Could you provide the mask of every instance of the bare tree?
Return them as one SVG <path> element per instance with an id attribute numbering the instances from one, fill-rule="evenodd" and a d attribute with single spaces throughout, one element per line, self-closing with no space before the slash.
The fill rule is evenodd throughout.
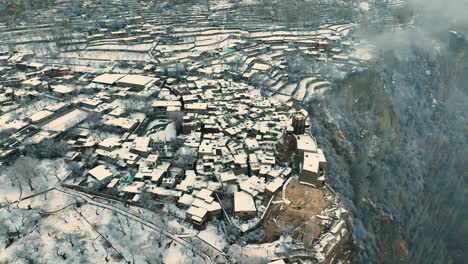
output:
<path id="1" fill-rule="evenodd" d="M 0 138 L 5 139 L 6 139 L 10 136 L 14 134 L 15 130 L 16 129 L 12 129 L 12 128 L 10 129 L 5 129 L 0 131 Z"/>
<path id="2" fill-rule="evenodd" d="M 90 113 L 85 121 L 86 124 L 91 128 L 96 127 L 98 125 L 102 118 L 102 116 L 101 114 L 96 112 L 91 112 L 93 113 Z"/>
<path id="3" fill-rule="evenodd" d="M 68 164 L 68 169 L 70 172 L 69 177 L 73 179 L 73 182 L 77 182 L 75 181 L 82 176 L 83 171 L 81 166 L 76 162 L 72 162 Z"/>
<path id="4" fill-rule="evenodd" d="M 17 183 L 19 189 L 19 193 L 18 200 L 19 200 L 22 198 L 23 190 L 22 184 L 18 177 L 16 175 L 15 170 L 13 166 L 12 166 L 8 168 L 6 173 L 8 176 L 11 182 L 11 187 L 15 187 Z"/>
<path id="5" fill-rule="evenodd" d="M 177 134 L 178 133 L 180 133 L 182 129 L 183 119 L 183 112 L 171 112 L 167 114 L 169 120 L 173 121 L 176 129 Z"/>
<path id="6" fill-rule="evenodd" d="M 39 144 L 35 145 L 31 145 L 26 153 L 31 156 L 41 159 L 45 158 L 49 158 L 53 159 L 54 158 L 63 157 L 69 149 L 68 145 L 64 142 L 56 142 L 52 140 L 45 140 Z"/>
<path id="7" fill-rule="evenodd" d="M 29 157 L 19 157 L 12 166 L 10 173 L 13 173 L 13 176 L 16 177 L 17 181 L 26 183 L 29 187 L 31 192 L 35 189 L 33 181 L 40 175 L 41 175 L 40 164 L 39 160 Z"/>

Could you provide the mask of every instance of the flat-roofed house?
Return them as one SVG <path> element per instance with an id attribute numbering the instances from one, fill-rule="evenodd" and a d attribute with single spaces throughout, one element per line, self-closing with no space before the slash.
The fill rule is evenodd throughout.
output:
<path id="1" fill-rule="evenodd" d="M 139 155 L 142 157 L 148 157 L 149 154 L 151 150 L 150 143 L 150 137 L 136 137 L 132 144 L 130 151 L 131 152 Z"/>
<path id="2" fill-rule="evenodd" d="M 152 169 L 152 170 L 145 172 L 147 171 L 138 171 L 136 175 L 135 176 L 135 180 L 140 181 L 144 181 L 149 180 L 154 184 L 160 184 L 163 178 L 166 174 L 166 171 L 165 171 L 161 169 Z"/>
<path id="3" fill-rule="evenodd" d="M 157 154 L 150 154 L 146 159 L 146 165 L 148 166 L 152 166 L 152 167 L 156 166 L 159 158 L 159 155 Z"/>
<path id="4" fill-rule="evenodd" d="M 54 94 L 59 97 L 62 97 L 73 94 L 75 92 L 76 88 L 68 86 L 62 85 L 54 85 L 56 86 L 51 86 L 52 89 Z"/>
<path id="5" fill-rule="evenodd" d="M 122 145 L 119 138 L 115 137 L 111 137 L 103 140 L 99 143 L 98 144 L 98 148 L 108 151 L 112 151 L 121 146 Z"/>
<path id="6" fill-rule="evenodd" d="M 326 168 L 326 161 L 322 151 L 320 153 L 316 153 L 308 152 L 304 153 L 304 159 L 299 177 L 300 182 L 312 184 L 318 187 L 321 187 L 325 181 L 324 172 Z"/>
<path id="7" fill-rule="evenodd" d="M 90 175 L 97 180 L 102 183 L 105 183 L 110 182 L 114 174 L 103 165 L 98 165 L 98 166 L 92 169 L 88 172 L 89 174 Z"/>
<path id="8" fill-rule="evenodd" d="M 104 121 L 103 124 L 110 127 L 113 127 L 126 132 L 130 131 L 134 129 L 138 126 L 139 122 L 135 120 L 132 119 L 119 117 L 120 118 L 111 118 Z"/>
<path id="9" fill-rule="evenodd" d="M 317 145 L 315 141 L 310 135 L 304 134 L 302 135 L 297 135 L 295 136 L 296 142 L 296 148 L 299 156 L 301 157 L 303 156 L 305 152 L 311 152 L 316 153 L 317 151 Z"/>
<path id="10" fill-rule="evenodd" d="M 116 81 L 116 85 L 118 86 L 135 88 L 136 89 L 143 89 L 146 87 L 150 86 L 158 80 L 155 78 L 145 76 L 137 75 L 127 75 L 123 77 Z"/>
<path id="11" fill-rule="evenodd" d="M 219 177 L 223 185 L 234 184 L 237 182 L 237 178 L 233 172 L 231 171 L 227 171 L 225 172 L 221 172 L 219 175 Z"/>
<path id="12" fill-rule="evenodd" d="M 241 153 L 242 154 L 238 154 L 234 155 L 235 173 L 238 174 L 246 174 L 248 171 L 248 165 L 247 158 L 248 158 L 247 154 Z"/>
<path id="13" fill-rule="evenodd" d="M 184 111 L 188 113 L 206 113 L 208 105 L 207 103 L 188 103 L 184 105 Z"/>
<path id="14" fill-rule="evenodd" d="M 180 207 L 184 208 L 188 208 L 193 202 L 195 198 L 192 196 L 188 194 L 183 194 L 179 199 L 177 202 L 177 205 Z"/>
<path id="15" fill-rule="evenodd" d="M 182 195 L 181 191 L 167 189 L 152 184 L 151 185 L 147 185 L 146 189 L 146 192 L 150 193 L 154 196 L 161 199 L 170 200 L 174 202 L 178 201 Z"/>
<path id="16" fill-rule="evenodd" d="M 171 101 L 166 101 L 160 100 L 152 103 L 153 110 L 155 111 L 155 114 L 160 115 L 167 115 L 169 111 L 170 112 L 175 113 L 181 112 L 180 110 L 182 105 L 180 101 L 175 100 Z"/>
<path id="17" fill-rule="evenodd" d="M 194 206 L 191 206 L 187 209 L 186 214 L 186 219 L 196 227 L 200 228 L 204 228 L 203 227 L 208 215 L 208 213 L 207 209 Z"/>
<path id="18" fill-rule="evenodd" d="M 20 83 L 23 88 L 30 89 L 35 89 L 41 86 L 42 85 L 42 81 L 38 78 L 31 78 L 33 79 L 26 80 Z"/>
<path id="19" fill-rule="evenodd" d="M 279 177 L 275 178 L 266 185 L 265 192 L 268 196 L 269 197 L 273 196 L 274 195 L 280 190 L 283 185 L 284 181 L 284 179 L 283 179 Z"/>
<path id="20" fill-rule="evenodd" d="M 192 203 L 192 206 L 194 206 L 206 209 L 209 217 L 216 217 L 220 216 L 222 211 L 221 206 L 217 201 L 214 201 L 214 199 L 210 201 L 203 200 L 197 197 L 196 197 Z"/>
<path id="21" fill-rule="evenodd" d="M 208 155 L 212 155 L 213 153 L 213 145 L 210 141 L 204 140 L 200 145 L 198 149 L 199 157 L 202 157 Z"/>
<path id="22" fill-rule="evenodd" d="M 43 123 L 44 122 L 49 120 L 54 116 L 54 112 L 46 110 L 42 110 L 44 111 L 40 111 L 30 116 L 27 120 L 32 123 L 35 124 Z"/>
<path id="23" fill-rule="evenodd" d="M 93 80 L 94 83 L 97 83 L 107 85 L 114 85 L 117 81 L 125 76 L 124 74 L 104 74 L 100 75 Z"/>
<path id="24" fill-rule="evenodd" d="M 259 150 L 259 145 L 258 141 L 254 138 L 246 138 L 244 141 L 244 143 L 249 152 L 253 152 L 257 150 Z"/>
<path id="25" fill-rule="evenodd" d="M 255 217 L 257 213 L 255 203 L 251 195 L 242 191 L 240 192 L 235 192 L 234 195 L 234 215 L 239 218 L 245 220 L 251 219 Z"/>
<path id="26" fill-rule="evenodd" d="M 250 153 L 248 157 L 249 161 L 250 174 L 257 175 L 259 175 L 258 174 L 260 170 L 260 165 L 257 157 L 255 153 Z"/>

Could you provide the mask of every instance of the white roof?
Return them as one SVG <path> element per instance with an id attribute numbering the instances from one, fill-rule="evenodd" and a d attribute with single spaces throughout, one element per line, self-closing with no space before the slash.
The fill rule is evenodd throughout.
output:
<path id="1" fill-rule="evenodd" d="M 145 183 L 143 182 L 132 182 L 131 184 L 122 186 L 120 190 L 124 192 L 131 193 L 140 193 L 142 192 L 145 185 Z"/>
<path id="2" fill-rule="evenodd" d="M 213 145 L 208 141 L 204 141 L 200 144 L 199 149 L 199 153 L 204 154 L 211 154 L 213 151 Z"/>
<path id="3" fill-rule="evenodd" d="M 158 182 L 162 177 L 165 172 L 165 170 L 159 169 L 157 168 L 150 171 L 151 172 L 138 171 L 136 175 L 135 174 L 135 178 L 141 179 L 145 177 L 150 177 L 152 182 Z"/>
<path id="4" fill-rule="evenodd" d="M 38 78 L 34 78 L 32 79 L 26 80 L 22 82 L 22 85 L 31 86 L 37 86 L 41 84 L 42 83 Z"/>
<path id="5" fill-rule="evenodd" d="M 259 148 L 259 145 L 258 141 L 254 138 L 246 138 L 244 141 L 244 142 L 248 149 L 253 150 Z"/>
<path id="6" fill-rule="evenodd" d="M 38 112 L 29 117 L 30 118 L 32 122 L 37 122 L 54 114 L 53 112 L 47 110 L 43 110 L 43 111 Z"/>
<path id="7" fill-rule="evenodd" d="M 183 107 L 187 110 L 206 110 L 208 105 L 207 103 L 190 103 L 192 104 L 187 104 Z"/>
<path id="8" fill-rule="evenodd" d="M 5 123 L 1 122 L 0 124 L 1 126 L 0 130 L 3 129 L 13 129 L 18 130 L 28 125 L 28 123 L 19 120 L 15 120 L 8 123 Z"/>
<path id="9" fill-rule="evenodd" d="M 210 212 L 216 212 L 222 209 L 219 203 L 215 201 L 209 202 L 202 200 L 198 198 L 195 198 L 192 203 L 192 206 L 203 208 Z"/>
<path id="10" fill-rule="evenodd" d="M 192 206 L 187 209 L 186 214 L 189 214 L 187 215 L 198 217 L 202 219 L 206 216 L 207 212 L 208 211 L 204 208 L 201 208 L 193 206 Z"/>
<path id="11" fill-rule="evenodd" d="M 259 63 L 255 63 L 252 68 L 252 69 L 256 70 L 265 71 L 269 70 L 271 67 L 270 65 Z"/>
<path id="12" fill-rule="evenodd" d="M 80 103 L 95 107 L 102 103 L 102 101 L 98 99 L 93 99 L 88 98 L 84 99 L 78 99 L 78 103 L 79 101 Z"/>
<path id="13" fill-rule="evenodd" d="M 118 178 L 115 178 L 111 180 L 111 181 L 107 186 L 107 188 L 114 188 L 117 184 L 119 180 Z"/>
<path id="14" fill-rule="evenodd" d="M 326 163 L 326 159 L 322 150 L 323 149 L 318 148 L 317 150 L 317 154 L 318 156 L 319 162 L 324 163 Z"/>
<path id="15" fill-rule="evenodd" d="M 284 180 L 283 179 L 278 177 L 279 178 L 276 178 L 272 181 L 267 184 L 266 189 L 272 193 L 274 193 L 280 188 L 281 188 L 284 182 Z"/>
<path id="16" fill-rule="evenodd" d="M 234 208 L 235 212 L 256 212 L 256 209 L 254 201 L 251 195 L 248 194 L 244 192 L 238 192 L 234 193 Z"/>
<path id="17" fill-rule="evenodd" d="M 93 82 L 98 83 L 111 85 L 118 81 L 120 79 L 126 75 L 120 74 L 102 74 L 94 79 Z"/>
<path id="18" fill-rule="evenodd" d="M 203 188 L 196 194 L 196 197 L 199 198 L 208 202 L 212 202 L 213 201 L 213 197 L 211 197 L 213 192 L 210 190 Z"/>
<path id="19" fill-rule="evenodd" d="M 317 145 L 313 138 L 311 136 L 307 135 L 298 135 L 296 136 L 297 142 L 297 149 L 306 152 L 317 152 Z"/>
<path id="20" fill-rule="evenodd" d="M 113 148 L 121 145 L 120 140 L 118 137 L 109 137 L 111 138 L 107 138 L 101 141 L 98 145 L 104 147 L 109 148 Z"/>
<path id="21" fill-rule="evenodd" d="M 49 105 L 45 107 L 46 110 L 54 112 L 68 106 L 65 102 L 61 102 L 53 105 Z"/>
<path id="22" fill-rule="evenodd" d="M 159 155 L 157 154 L 150 154 L 146 159 L 147 162 L 157 162 L 157 161 L 159 157 Z"/>
<path id="23" fill-rule="evenodd" d="M 149 144 L 150 146 L 150 138 L 148 137 L 136 137 L 134 141 L 133 140 L 132 149 L 138 150 L 136 151 L 148 152 L 150 149 Z"/>
<path id="24" fill-rule="evenodd" d="M 236 154 L 238 155 L 234 155 L 234 157 L 235 163 L 240 164 L 246 164 L 247 162 L 247 154 Z"/>
<path id="25" fill-rule="evenodd" d="M 111 126 L 120 127 L 128 130 L 138 123 L 137 121 L 131 119 L 125 118 L 114 118 L 105 121 L 104 124 Z"/>
<path id="26" fill-rule="evenodd" d="M 237 179 L 233 172 L 231 171 L 227 171 L 229 172 L 221 172 L 220 174 L 221 182 L 225 182 L 234 181 Z"/>
<path id="27" fill-rule="evenodd" d="M 185 173 L 186 176 L 185 179 L 180 182 L 176 187 L 177 190 L 187 191 L 189 187 L 194 185 L 196 181 L 196 177 L 197 177 L 194 171 L 192 170 L 187 170 Z"/>
<path id="28" fill-rule="evenodd" d="M 191 205 L 194 200 L 194 197 L 188 194 L 185 194 L 179 198 L 178 203 L 185 205 Z"/>
<path id="29" fill-rule="evenodd" d="M 304 160 L 303 169 L 304 171 L 308 171 L 318 173 L 319 169 L 319 159 L 317 154 L 313 153 L 305 153 L 304 156 Z"/>
<path id="30" fill-rule="evenodd" d="M 251 153 L 251 155 L 250 153 L 248 157 L 250 162 L 251 163 L 258 163 L 258 159 L 255 153 Z"/>
<path id="31" fill-rule="evenodd" d="M 157 101 L 152 103 L 152 107 L 162 107 L 177 106 L 181 106 L 181 102 L 179 101 Z"/>
<path id="32" fill-rule="evenodd" d="M 254 197 L 261 193 L 265 192 L 265 178 L 261 177 L 258 177 L 254 175 L 239 183 L 239 185 L 240 189 Z"/>
<path id="33" fill-rule="evenodd" d="M 156 81 L 156 79 L 151 77 L 144 76 L 138 75 L 126 75 L 126 76 L 122 78 L 117 81 L 118 84 L 131 85 L 136 85 L 145 86 L 151 83 Z"/>
<path id="34" fill-rule="evenodd" d="M 112 177 L 112 172 L 107 169 L 104 165 L 100 165 L 89 171 L 89 174 L 95 178 L 100 181 L 104 180 L 109 177 Z"/>
<path id="35" fill-rule="evenodd" d="M 155 185 L 151 185 L 145 190 L 148 192 L 150 192 L 158 196 L 165 197 L 179 197 L 179 199 L 182 195 L 182 192 L 179 191 L 166 189 L 162 187 L 159 187 Z"/>
<path id="36" fill-rule="evenodd" d="M 44 64 L 35 62 L 31 62 L 29 65 L 30 67 L 34 67 L 39 68 L 44 66 Z"/>
<path id="37" fill-rule="evenodd" d="M 75 88 L 67 86 L 61 85 L 54 85 L 56 86 L 52 86 L 53 91 L 59 93 L 63 94 L 70 93 L 76 90 L 75 89 Z"/>

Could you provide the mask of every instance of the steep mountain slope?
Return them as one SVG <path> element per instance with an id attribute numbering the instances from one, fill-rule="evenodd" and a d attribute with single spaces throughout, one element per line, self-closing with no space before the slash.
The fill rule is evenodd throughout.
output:
<path id="1" fill-rule="evenodd" d="M 409 41 L 384 50 L 368 70 L 352 73 L 345 78 L 332 96 L 311 102 L 310 111 L 313 117 L 313 131 L 321 145 L 325 145 L 330 163 L 330 179 L 347 201 L 355 218 L 354 235 L 363 250 L 361 255 L 363 262 L 378 260 L 382 263 L 462 263 L 467 256 L 465 251 L 468 228 L 466 222 L 467 174 L 468 139 L 467 134 L 468 89 L 466 84 L 468 76 L 468 44 L 460 33 L 450 32 L 430 45 L 419 45 Z"/>

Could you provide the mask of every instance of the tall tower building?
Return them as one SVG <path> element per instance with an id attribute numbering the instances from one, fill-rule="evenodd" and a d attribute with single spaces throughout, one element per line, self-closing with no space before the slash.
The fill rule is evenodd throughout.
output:
<path id="1" fill-rule="evenodd" d="M 305 132 L 306 117 L 302 112 L 298 112 L 293 115 L 292 124 L 292 125 L 294 129 L 294 134 L 299 135 L 304 134 Z"/>

